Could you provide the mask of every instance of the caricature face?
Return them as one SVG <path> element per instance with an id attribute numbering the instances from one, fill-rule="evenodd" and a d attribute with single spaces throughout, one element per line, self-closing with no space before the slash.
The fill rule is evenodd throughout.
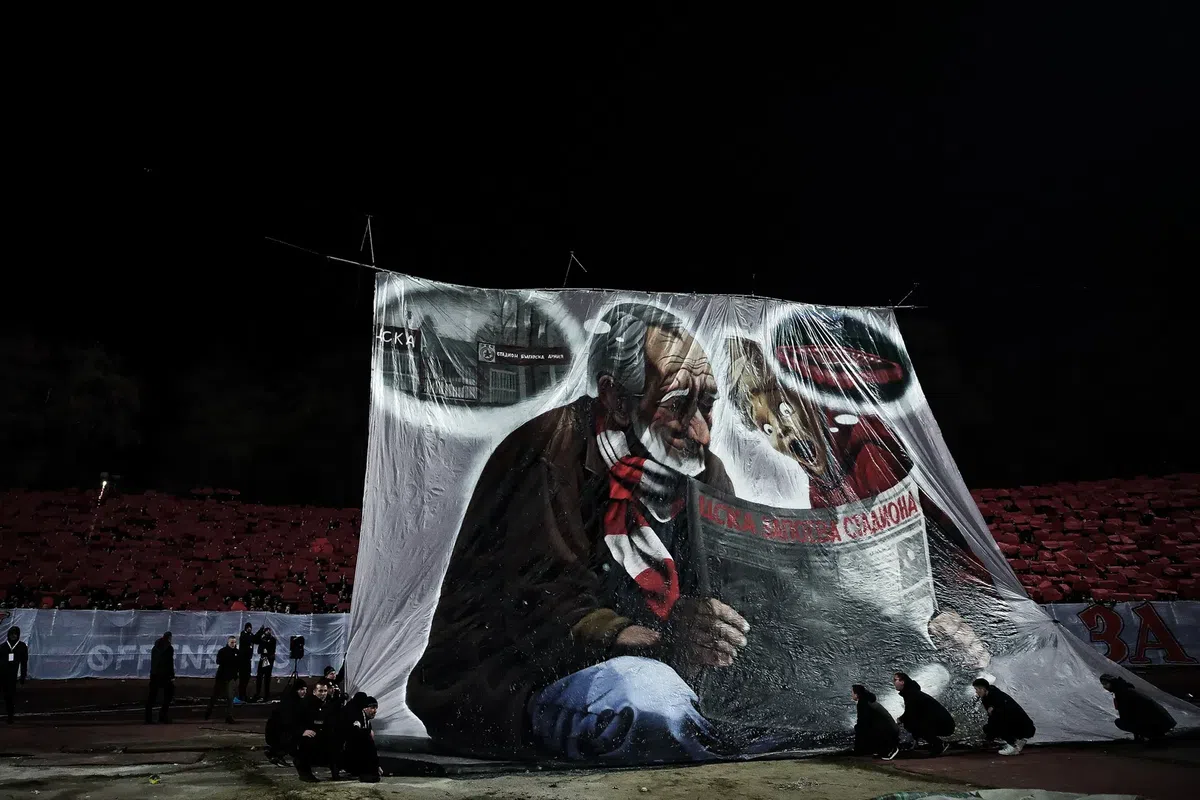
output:
<path id="1" fill-rule="evenodd" d="M 646 332 L 646 385 L 637 410 L 634 431 L 655 460 L 685 475 L 695 476 L 704 470 L 706 448 L 710 444 L 713 408 L 717 397 L 717 385 L 706 352 L 692 336 L 682 331 L 669 331 L 652 325 Z"/>
<path id="2" fill-rule="evenodd" d="M 829 444 L 821 416 L 811 403 L 783 387 L 764 362 L 762 352 L 757 343 L 742 338 L 730 341 L 732 381 L 736 397 L 735 403 L 744 421 L 766 439 L 772 448 L 794 460 L 811 476 L 818 479 L 825 479 L 829 470 Z"/>

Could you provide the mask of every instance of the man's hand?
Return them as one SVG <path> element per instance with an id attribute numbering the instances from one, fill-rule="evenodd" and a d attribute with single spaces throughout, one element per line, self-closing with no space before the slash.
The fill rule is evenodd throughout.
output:
<path id="1" fill-rule="evenodd" d="M 306 738 L 315 738 L 316 734 L 315 730 L 305 730 L 302 735 Z"/>
<path id="2" fill-rule="evenodd" d="M 619 633 L 615 643 L 618 647 L 629 650 L 641 649 L 656 645 L 661 639 L 660 633 L 644 626 L 630 625 Z"/>
<path id="3" fill-rule="evenodd" d="M 679 615 L 678 630 L 686 658 L 694 664 L 701 666 L 718 667 L 731 666 L 740 648 L 747 645 L 745 634 L 749 632 L 750 626 L 743 617 L 727 605 L 715 599 L 701 599 L 686 597 L 680 599 L 676 607 Z"/>
<path id="4" fill-rule="evenodd" d="M 972 667 L 978 669 L 986 668 L 991 660 L 991 654 L 968 623 L 958 613 L 951 609 L 945 609 L 930 621 L 928 627 L 930 634 L 936 639 L 940 639 L 946 642 Z"/>

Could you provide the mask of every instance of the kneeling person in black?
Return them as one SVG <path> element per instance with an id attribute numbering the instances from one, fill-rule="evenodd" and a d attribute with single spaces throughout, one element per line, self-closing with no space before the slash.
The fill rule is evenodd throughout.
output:
<path id="1" fill-rule="evenodd" d="M 1135 741 L 1159 742 L 1176 724 L 1175 720 L 1159 703 L 1136 689 L 1133 685 L 1123 678 L 1109 674 L 1103 674 L 1100 679 L 1104 688 L 1113 694 L 1118 717 L 1115 723 L 1119 729 L 1134 734 Z"/>
<path id="2" fill-rule="evenodd" d="M 337 738 L 336 734 L 330 730 L 329 709 L 327 703 L 330 687 L 328 681 L 322 678 L 315 683 L 310 696 L 304 706 L 304 711 L 300 722 L 294 757 L 294 762 L 301 780 L 314 782 L 318 779 L 312 774 L 312 766 L 317 765 L 329 766 L 333 778 L 338 778 L 338 754 L 334 749 Z"/>
<path id="3" fill-rule="evenodd" d="M 855 684 L 852 688 L 852 697 L 857 707 L 857 721 L 855 725 L 855 753 L 861 755 L 870 754 L 885 760 L 893 760 L 898 753 L 899 741 L 899 726 L 888 711 L 877 700 L 876 695 L 861 685 Z"/>
<path id="4" fill-rule="evenodd" d="M 291 690 L 271 713 L 266 724 L 266 755 L 270 761 L 287 767 L 286 758 L 295 748 L 295 739 L 303 722 L 305 712 L 304 707 L 307 696 L 307 685 L 303 680 L 297 679 L 292 684 Z"/>
<path id="5" fill-rule="evenodd" d="M 342 767 L 346 773 L 357 776 L 361 782 L 374 783 L 380 780 L 381 771 L 371 723 L 376 714 L 378 703 L 373 697 L 368 697 L 365 693 L 359 692 L 347 704 L 343 713 L 344 727 L 344 750 L 342 756 Z"/>
<path id="6" fill-rule="evenodd" d="M 901 671 L 894 674 L 894 686 L 905 702 L 905 711 L 898 720 L 909 732 L 916 741 L 926 740 L 932 756 L 942 755 L 948 747 L 939 737 L 953 735 L 955 728 L 955 721 L 946 709 L 935 699 L 922 691 L 919 683 Z"/>
<path id="7" fill-rule="evenodd" d="M 998 752 L 1004 756 L 1020 755 L 1028 739 L 1034 737 L 1036 730 L 1034 724 L 1022 707 L 1010 696 L 991 684 L 986 679 L 980 678 L 973 681 L 973 687 L 988 715 L 988 719 L 983 731 L 988 740 L 1000 739 L 1007 744 Z"/>

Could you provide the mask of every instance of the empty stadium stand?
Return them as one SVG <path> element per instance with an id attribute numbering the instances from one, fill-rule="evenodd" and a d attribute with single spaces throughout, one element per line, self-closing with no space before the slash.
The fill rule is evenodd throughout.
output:
<path id="1" fill-rule="evenodd" d="M 112 496 L 97 504 L 96 491 L 34 492 L 18 490 L 0 494 L 0 535 L 8 566 L 0 575 L 0 606 L 111 609 L 263 610 L 294 613 L 339 612 L 349 610 L 360 520 L 360 510 L 267 506 L 241 502 L 237 491 L 205 488 L 184 498 L 155 493 Z M 1200 599 L 1196 576 L 1200 562 L 1200 474 L 984 490 L 972 493 L 996 540 L 1031 597 L 1040 602 Z"/>
<path id="2" fill-rule="evenodd" d="M 1019 487 L 1015 489 L 973 491 L 973 495 L 1003 553 L 1032 598 L 1042 603 L 1065 602 L 1200 599 L 1195 576 L 1200 566 L 1200 474 L 1183 474 L 1164 477 Z"/>

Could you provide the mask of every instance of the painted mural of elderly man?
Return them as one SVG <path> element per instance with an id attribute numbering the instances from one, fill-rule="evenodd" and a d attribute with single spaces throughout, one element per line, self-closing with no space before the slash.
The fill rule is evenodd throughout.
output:
<path id="1" fill-rule="evenodd" d="M 750 633 L 746 621 L 724 603 L 684 593 L 676 561 L 686 536 L 686 477 L 695 477 L 728 493 L 733 490 L 722 464 L 708 449 L 717 385 L 705 351 L 673 315 L 648 305 L 624 304 L 609 309 L 592 340 L 588 363 L 598 394 L 540 415 L 509 435 L 493 453 L 479 478 L 454 547 L 425 653 L 408 683 L 408 703 L 437 741 L 457 750 L 632 762 L 711 758 L 717 745 L 709 724 L 696 709 L 697 696 L 670 663 L 685 671 L 729 666 Z"/>

